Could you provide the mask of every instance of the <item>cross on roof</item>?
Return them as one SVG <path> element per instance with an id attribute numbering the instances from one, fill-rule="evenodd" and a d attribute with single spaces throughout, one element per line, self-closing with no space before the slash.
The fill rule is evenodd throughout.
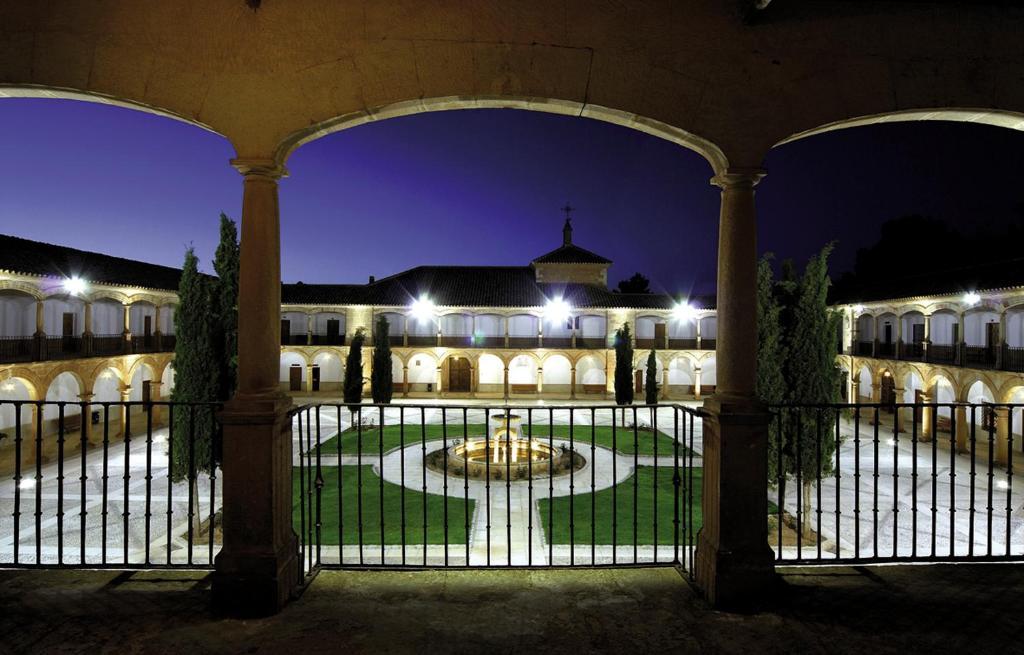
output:
<path id="1" fill-rule="evenodd" d="M 568 201 L 565 206 L 560 210 L 565 212 L 567 221 L 571 220 L 570 213 L 576 209 L 569 205 Z"/>

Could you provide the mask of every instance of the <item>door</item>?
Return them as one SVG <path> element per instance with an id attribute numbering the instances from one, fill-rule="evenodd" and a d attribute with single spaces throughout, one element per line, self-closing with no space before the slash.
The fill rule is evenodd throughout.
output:
<path id="1" fill-rule="evenodd" d="M 634 374 L 634 389 L 636 394 L 643 393 L 644 372 L 637 370 Z"/>
<path id="2" fill-rule="evenodd" d="M 471 389 L 471 372 L 470 363 L 468 358 L 454 357 L 449 359 L 449 381 L 448 390 L 457 393 L 468 393 Z"/>
<path id="3" fill-rule="evenodd" d="M 142 387 L 142 403 L 149 403 L 151 399 L 151 381 L 144 381 Z"/>
<path id="4" fill-rule="evenodd" d="M 912 327 L 912 342 L 915 344 L 919 344 L 923 343 L 924 339 L 924 324 L 914 324 Z"/>
<path id="5" fill-rule="evenodd" d="M 881 381 L 880 398 L 879 402 L 886 407 L 887 411 L 893 411 L 893 406 L 896 402 L 895 386 L 894 379 L 890 376 L 882 376 Z"/>
<path id="6" fill-rule="evenodd" d="M 289 390 L 293 392 L 302 391 L 302 367 L 297 364 L 290 365 L 289 374 Z"/>
<path id="7" fill-rule="evenodd" d="M 143 333 L 145 346 L 148 348 L 152 346 L 152 317 L 148 315 L 144 317 L 144 326 Z"/>
<path id="8" fill-rule="evenodd" d="M 1000 343 L 999 324 L 995 322 L 986 323 L 986 349 L 987 363 L 991 363 L 995 361 L 995 354 Z"/>
<path id="9" fill-rule="evenodd" d="M 891 323 L 885 323 L 883 332 L 884 336 L 884 340 L 883 343 L 889 344 L 893 343 L 893 338 L 892 329 L 893 327 Z"/>
<path id="10" fill-rule="evenodd" d="M 326 333 L 327 344 L 332 345 L 340 345 L 340 320 L 336 319 L 328 319 L 327 324 L 327 335 Z"/>
<path id="11" fill-rule="evenodd" d="M 311 378 L 311 387 L 313 392 L 318 392 L 320 389 L 320 368 L 317 364 L 312 367 Z"/>
<path id="12" fill-rule="evenodd" d="M 654 327 L 655 327 L 655 341 L 656 347 L 664 347 L 666 342 L 666 323 L 656 323 Z"/>
<path id="13" fill-rule="evenodd" d="M 63 313 L 62 321 L 62 337 L 71 337 L 75 336 L 75 332 L 74 328 L 75 322 L 75 313 Z"/>
<path id="14" fill-rule="evenodd" d="M 280 339 L 282 345 L 290 345 L 290 319 L 281 319 L 281 332 Z"/>

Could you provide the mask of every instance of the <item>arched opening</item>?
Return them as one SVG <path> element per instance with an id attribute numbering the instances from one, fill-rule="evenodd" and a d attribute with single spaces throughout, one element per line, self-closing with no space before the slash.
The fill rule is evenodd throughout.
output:
<path id="1" fill-rule="evenodd" d="M 437 372 L 438 364 L 433 355 L 426 353 L 415 353 L 409 357 L 407 364 L 409 387 L 408 391 L 412 393 L 431 393 L 435 391 L 437 382 Z"/>
<path id="2" fill-rule="evenodd" d="M 929 319 L 929 341 L 927 358 L 929 362 L 947 364 L 955 363 L 957 348 L 960 341 L 959 328 L 959 315 L 950 309 L 942 309 L 934 312 Z"/>
<path id="3" fill-rule="evenodd" d="M 607 330 L 607 320 L 605 316 L 599 315 L 588 315 L 584 314 L 575 318 L 578 326 L 577 332 L 576 347 L 583 349 L 604 349 L 607 345 L 608 341 Z"/>
<path id="4" fill-rule="evenodd" d="M 964 316 L 964 365 L 971 367 L 993 367 L 996 362 L 996 354 L 1001 342 L 999 313 L 991 309 L 982 307 L 967 311 Z"/>
<path id="5" fill-rule="evenodd" d="M 517 394 L 533 394 L 537 393 L 538 369 L 537 361 L 534 357 L 526 355 L 518 355 L 512 359 L 509 365 L 509 393 L 514 395 Z"/>
<path id="6" fill-rule="evenodd" d="M 857 377 L 858 387 L 855 402 L 864 403 L 872 402 L 873 386 L 873 377 L 870 369 L 866 366 L 861 366 Z"/>
<path id="7" fill-rule="evenodd" d="M 501 395 L 504 391 L 504 363 L 500 358 L 492 354 L 485 353 L 480 355 L 478 359 L 478 385 L 477 392 L 480 394 L 488 394 Z"/>
<path id="8" fill-rule="evenodd" d="M 534 348 L 539 346 L 539 341 L 538 337 L 540 324 L 540 320 L 537 316 L 526 314 L 515 314 L 507 318 L 507 323 L 509 338 L 509 348 Z"/>
<path id="9" fill-rule="evenodd" d="M 977 426 L 973 437 L 981 443 L 985 443 L 987 438 L 982 431 L 995 431 L 995 412 L 990 405 L 995 402 L 995 397 L 991 388 L 982 381 L 978 379 L 966 390 L 966 402 L 973 406 L 967 412 L 967 421 Z"/>
<path id="10" fill-rule="evenodd" d="M 664 349 L 667 344 L 666 340 L 667 336 L 667 321 L 664 317 L 653 315 L 637 316 L 635 329 L 636 347 L 639 349 L 649 349 L 653 348 Z"/>
<path id="11" fill-rule="evenodd" d="M 855 353 L 860 356 L 873 356 L 874 351 L 875 329 L 875 316 L 868 314 L 860 314 L 856 320 L 856 346 Z"/>
<path id="12" fill-rule="evenodd" d="M 473 337 L 473 345 L 477 347 L 495 347 L 499 348 L 504 346 L 504 317 L 496 314 L 480 314 L 475 316 L 475 327 Z"/>
<path id="13" fill-rule="evenodd" d="M 700 336 L 700 348 L 704 350 L 715 350 L 717 347 L 717 316 L 707 316 L 699 320 Z"/>
<path id="14" fill-rule="evenodd" d="M 710 395 L 715 392 L 717 385 L 717 380 L 716 361 L 715 357 L 709 357 L 701 361 L 700 366 L 700 379 L 699 386 L 695 386 L 695 393 L 703 395 Z"/>
<path id="15" fill-rule="evenodd" d="M 694 368 L 690 358 L 683 356 L 676 356 L 669 362 L 668 373 L 669 395 L 673 397 L 690 396 L 695 393 L 694 387 L 695 381 Z"/>
<path id="16" fill-rule="evenodd" d="M 888 369 L 882 369 L 879 380 L 879 395 L 878 402 L 883 406 L 883 410 L 891 414 L 895 409 L 895 405 L 897 401 L 896 386 L 896 381 L 892 372 Z"/>
<path id="17" fill-rule="evenodd" d="M 472 364 L 468 358 L 464 356 L 451 356 L 446 359 L 447 375 L 446 391 L 450 393 L 470 393 L 472 390 L 473 379 Z"/>
<path id="18" fill-rule="evenodd" d="M 1006 309 L 1005 320 L 1006 333 L 1004 339 L 1005 346 L 1002 361 L 1002 369 L 1017 372 L 1024 372 L 1024 305 L 1017 305 Z"/>
<path id="19" fill-rule="evenodd" d="M 311 372 L 310 390 L 314 392 L 338 392 L 342 391 L 343 375 L 343 364 L 339 355 L 331 352 L 320 352 L 313 359 L 313 366 Z M 396 380 L 401 381 L 401 372 Z"/>
<path id="20" fill-rule="evenodd" d="M 916 434 L 920 435 L 922 426 L 923 414 L 921 407 L 916 406 L 923 402 L 922 396 L 926 393 L 923 380 L 921 376 L 917 371 L 911 370 L 904 376 L 903 385 L 903 392 L 902 397 L 898 401 L 902 403 L 913 404 L 915 407 L 905 408 L 901 410 L 902 419 L 909 419 L 916 428 Z"/>
<path id="21" fill-rule="evenodd" d="M 0 294 L 0 363 L 30 362 L 34 357 L 34 343 L 36 308 L 37 301 L 35 297 L 27 293 L 11 289 L 1 289 Z"/>
<path id="22" fill-rule="evenodd" d="M 547 356 L 543 363 L 543 394 L 568 397 L 572 392 L 572 367 L 568 358 L 559 354 L 555 354 Z"/>
<path id="23" fill-rule="evenodd" d="M 312 343 L 316 345 L 339 346 L 345 344 L 346 326 L 346 318 L 344 314 L 339 312 L 320 311 L 312 315 L 313 330 L 312 335 Z"/>
<path id="24" fill-rule="evenodd" d="M 161 377 L 161 389 L 163 394 L 166 398 L 170 398 L 174 388 L 174 384 L 175 374 L 173 362 L 171 362 L 165 367 Z"/>
<path id="25" fill-rule="evenodd" d="M 81 414 L 80 397 L 82 393 L 82 388 L 78 378 L 70 372 L 62 372 L 53 379 L 46 391 L 45 398 L 47 402 L 43 410 L 43 430 L 45 434 L 51 434 L 57 432 L 60 428 L 60 420 L 62 415 L 64 420 L 64 427 L 66 431 L 79 428 L 81 424 L 80 419 Z M 63 412 L 57 403 L 70 403 L 63 406 Z"/>
<path id="26" fill-rule="evenodd" d="M 282 352 L 280 358 L 280 375 L 279 380 L 282 391 L 299 392 L 304 390 L 304 384 L 306 380 L 306 359 L 299 354 L 294 352 Z"/>
<path id="27" fill-rule="evenodd" d="M 46 335 L 45 348 L 46 357 L 50 359 L 64 359 L 82 356 L 83 350 L 82 336 L 85 322 L 85 302 L 80 298 L 70 295 L 48 296 L 43 303 L 43 331 Z"/>
<path id="28" fill-rule="evenodd" d="M 377 316 L 384 317 L 388 324 L 388 337 L 390 345 L 402 346 L 404 343 L 404 336 L 406 332 L 407 320 L 411 322 L 413 320 L 407 318 L 404 314 L 396 312 L 380 312 Z M 376 319 L 373 326 L 373 330 L 377 330 Z"/>
<path id="29" fill-rule="evenodd" d="M 605 364 L 604 360 L 594 355 L 586 355 L 579 360 L 576 365 L 577 384 L 578 386 L 577 393 L 582 389 L 583 394 L 596 396 L 605 394 L 607 386 Z"/>
<path id="30" fill-rule="evenodd" d="M 668 323 L 668 334 L 669 342 L 668 347 L 671 349 L 697 349 L 697 331 L 698 321 L 695 317 L 689 316 L 685 317 L 671 317 Z"/>
<path id="31" fill-rule="evenodd" d="M 906 312 L 900 316 L 901 330 L 901 345 L 900 358 L 905 359 L 919 361 L 923 359 L 924 353 L 925 327 L 925 320 L 922 312 L 914 310 Z"/>
<path id="32" fill-rule="evenodd" d="M 886 312 L 879 315 L 876 320 L 877 328 L 877 344 L 875 356 L 882 358 L 895 358 L 896 354 L 898 325 L 898 319 L 894 313 L 890 312 Z"/>
<path id="33" fill-rule="evenodd" d="M 18 410 L 12 402 L 33 400 L 34 392 L 31 383 L 24 379 L 16 377 L 12 377 L 0 382 L 0 433 L 4 434 L 5 438 L 0 444 L 0 448 L 9 449 L 14 447 L 17 425 L 21 425 L 21 439 L 35 438 L 32 430 L 35 408 L 29 405 L 22 405 Z"/>
<path id="34" fill-rule="evenodd" d="M 439 318 L 441 341 L 439 345 L 449 347 L 467 347 L 471 345 L 473 332 L 473 316 L 466 313 L 451 313 L 443 315 Z"/>
<path id="35" fill-rule="evenodd" d="M 290 311 L 285 312 L 281 312 L 281 345 L 307 345 L 308 341 L 307 333 L 308 325 L 308 315 L 302 312 Z"/>
<path id="36" fill-rule="evenodd" d="M 155 335 L 157 331 L 156 318 L 156 307 L 151 303 L 144 301 L 136 301 L 129 306 L 129 325 L 132 336 L 132 352 L 152 352 L 156 350 L 156 342 Z"/>
<path id="37" fill-rule="evenodd" d="M 951 431 L 953 412 L 952 403 L 956 403 L 956 394 L 952 383 L 949 379 L 942 375 L 936 375 L 933 379 L 932 383 L 933 395 L 933 402 L 938 404 L 936 412 L 936 431 L 947 432 Z"/>
<path id="38" fill-rule="evenodd" d="M 437 333 L 439 325 L 439 321 L 436 316 L 432 316 L 417 314 L 411 314 L 406 317 L 405 324 L 407 336 L 407 342 L 409 346 L 437 346 Z"/>

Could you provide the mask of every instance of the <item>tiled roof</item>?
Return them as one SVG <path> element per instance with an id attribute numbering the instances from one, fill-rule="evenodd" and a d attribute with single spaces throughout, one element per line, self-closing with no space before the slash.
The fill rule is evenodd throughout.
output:
<path id="1" fill-rule="evenodd" d="M 667 294 L 628 294 L 614 293 L 601 285 L 536 283 L 532 267 L 446 266 L 422 266 L 364 285 L 284 284 L 282 290 L 282 302 L 288 304 L 407 306 L 421 296 L 429 297 L 432 302 L 441 307 L 542 307 L 551 299 L 562 297 L 573 306 L 591 308 L 631 308 L 670 309 L 676 301 Z M 707 299 L 692 299 L 701 307 L 710 307 Z"/>
<path id="2" fill-rule="evenodd" d="M 533 260 L 533 263 L 568 263 L 591 264 L 611 264 L 611 260 L 605 258 L 592 252 L 572 244 L 568 244 L 560 247 Z"/>
<path id="3" fill-rule="evenodd" d="M 0 235 L 0 269 L 14 273 L 62 278 L 77 277 L 92 283 L 130 286 L 172 291 L 178 291 L 181 269 L 162 266 L 5 235 Z"/>

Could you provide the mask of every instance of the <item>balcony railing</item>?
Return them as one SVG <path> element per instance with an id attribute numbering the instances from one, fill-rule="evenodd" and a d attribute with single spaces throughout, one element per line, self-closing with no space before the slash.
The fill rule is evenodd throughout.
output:
<path id="1" fill-rule="evenodd" d="M 566 349 L 572 347 L 572 336 L 545 336 L 543 339 L 544 348 L 561 348 Z"/>
<path id="2" fill-rule="evenodd" d="M 345 343 L 345 335 L 343 334 L 332 335 L 322 334 L 312 334 L 312 345 L 343 346 Z"/>
<path id="3" fill-rule="evenodd" d="M 869 341 L 859 341 L 856 345 L 856 354 L 859 356 L 867 356 L 869 357 L 873 355 L 874 347 L 873 342 Z"/>
<path id="4" fill-rule="evenodd" d="M 522 349 L 537 348 L 539 347 L 539 338 L 535 336 L 509 336 L 509 347 L 512 348 Z"/>
<path id="5" fill-rule="evenodd" d="M 964 356 L 963 362 L 965 367 L 990 368 L 996 366 L 997 349 L 993 347 L 965 345 L 963 348 Z"/>
<path id="6" fill-rule="evenodd" d="M 35 360 L 35 339 L 31 337 L 0 337 L 0 362 L 7 363 L 25 362 Z"/>
<path id="7" fill-rule="evenodd" d="M 472 346 L 482 348 L 504 348 L 505 342 L 505 336 L 489 336 L 475 335 L 472 340 Z"/>
<path id="8" fill-rule="evenodd" d="M 281 346 L 299 346 L 308 344 L 308 338 L 305 333 L 299 334 L 287 334 L 281 333 Z"/>
<path id="9" fill-rule="evenodd" d="M 895 358 L 897 350 L 895 342 L 877 342 L 875 350 L 875 356 L 881 358 Z"/>
<path id="10" fill-rule="evenodd" d="M 44 341 L 45 353 L 45 359 L 70 359 L 84 356 L 83 345 L 83 339 L 79 336 L 60 336 L 56 337 L 46 337 Z"/>
<path id="11" fill-rule="evenodd" d="M 604 349 L 608 348 L 608 341 L 606 337 L 578 337 L 576 339 L 576 347 L 579 349 Z"/>
<path id="12" fill-rule="evenodd" d="M 669 349 L 697 349 L 697 338 L 671 338 L 670 336 L 668 343 Z"/>
<path id="13" fill-rule="evenodd" d="M 439 345 L 443 347 L 461 348 L 472 347 L 473 345 L 473 337 L 470 335 L 442 335 L 439 339 Z"/>
<path id="14" fill-rule="evenodd" d="M 919 361 L 923 359 L 924 355 L 923 343 L 917 342 L 913 343 L 902 343 L 900 346 L 900 358 L 908 360 Z"/>
<path id="15" fill-rule="evenodd" d="M 715 350 L 717 345 L 717 340 L 714 338 L 702 338 L 700 341 L 701 345 L 701 349 L 706 350 Z"/>
<path id="16" fill-rule="evenodd" d="M 952 364 L 956 361 L 957 351 L 957 346 L 950 344 L 937 344 L 933 343 L 928 346 L 927 350 L 926 361 L 931 363 Z"/>
<path id="17" fill-rule="evenodd" d="M 1024 348 L 1020 347 L 1015 347 L 1005 346 L 1003 354 L 1002 365 L 1003 370 L 1018 372 L 1024 372 Z"/>
<path id="18" fill-rule="evenodd" d="M 408 335 L 407 342 L 409 346 L 422 347 L 434 347 L 438 345 L 438 337 L 435 335 Z"/>

